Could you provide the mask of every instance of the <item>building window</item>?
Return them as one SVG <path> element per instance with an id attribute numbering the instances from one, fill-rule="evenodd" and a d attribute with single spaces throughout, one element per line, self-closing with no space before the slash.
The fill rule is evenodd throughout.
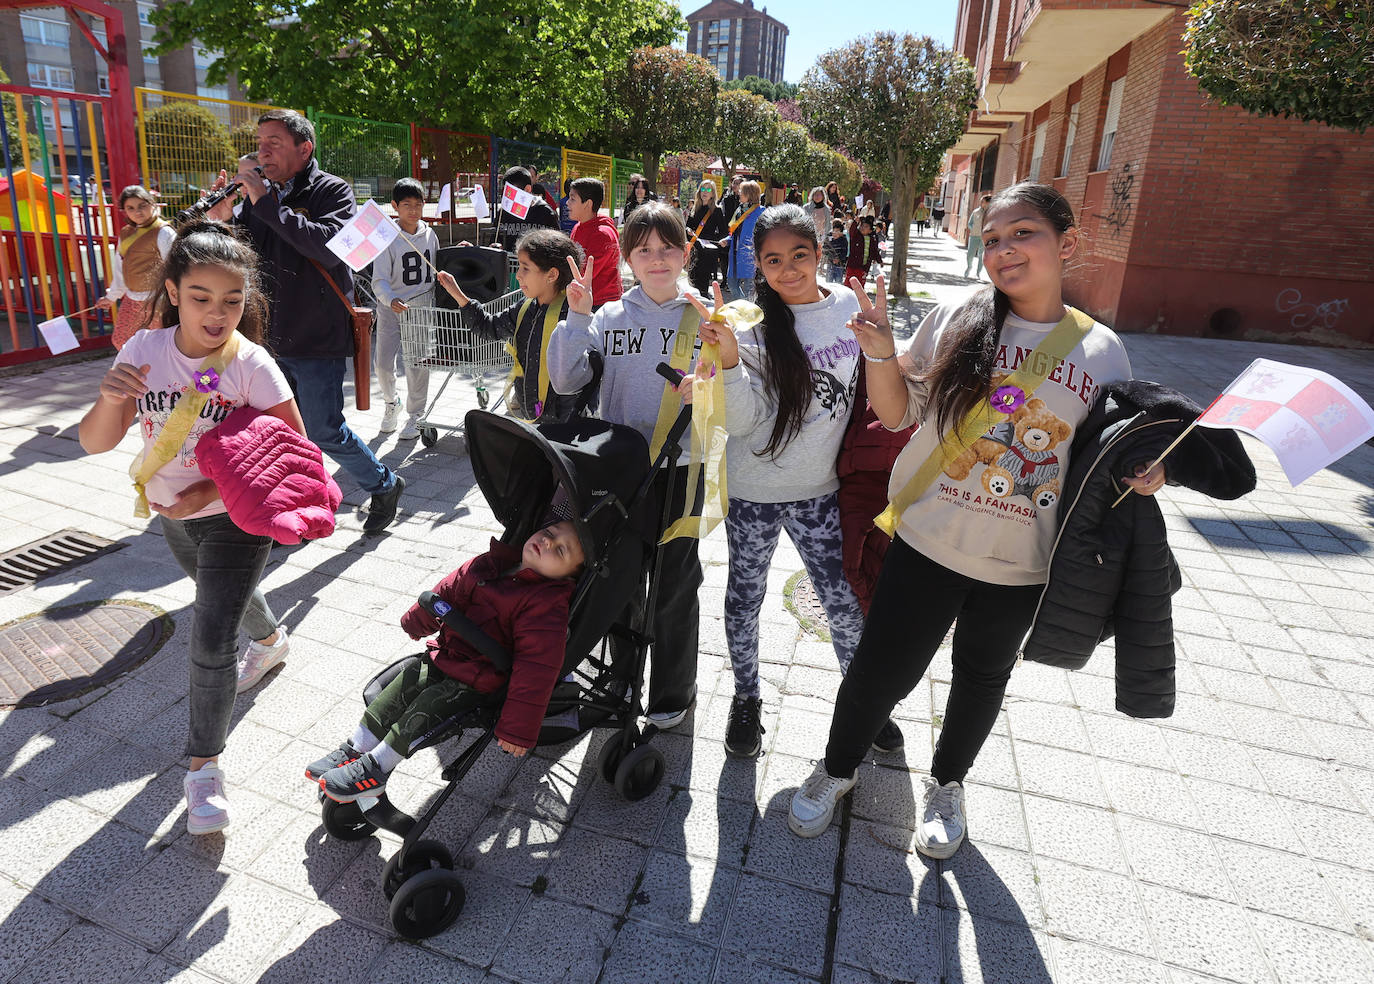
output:
<path id="1" fill-rule="evenodd" d="M 1100 148 L 1095 170 L 1106 170 L 1110 165 L 1114 141 L 1118 128 L 1125 80 L 1124 76 L 1111 83 Z"/>
<path id="2" fill-rule="evenodd" d="M 158 65 L 158 57 L 152 52 L 156 47 L 156 43 L 148 41 L 141 41 L 142 53 L 142 61 L 146 64 Z"/>
<path id="3" fill-rule="evenodd" d="M 218 86 L 214 87 L 197 85 L 197 93 L 198 97 L 222 100 L 229 100 L 229 91 L 227 86 Z"/>
<path id="4" fill-rule="evenodd" d="M 69 26 L 62 22 L 26 15 L 20 15 L 20 19 L 23 37 L 26 42 L 64 48 L 69 46 L 70 30 Z"/>
<path id="5" fill-rule="evenodd" d="M 110 91 L 109 76 L 106 74 L 99 74 L 97 77 L 97 89 L 99 94 L 108 96 Z"/>
<path id="6" fill-rule="evenodd" d="M 1069 109 L 1067 118 L 1065 138 L 1061 163 L 1058 177 L 1067 176 L 1070 165 L 1072 152 L 1078 126 L 1079 112 L 1079 103 L 1074 103 Z"/>
<path id="7" fill-rule="evenodd" d="M 1047 123 L 1041 123 L 1035 128 L 1031 158 L 1027 179 L 1033 181 L 1038 181 L 1045 148 Z"/>
<path id="8" fill-rule="evenodd" d="M 218 52 L 214 53 L 197 45 L 194 49 L 194 66 L 198 69 L 204 69 L 209 68 L 216 59 Z"/>
<path id="9" fill-rule="evenodd" d="M 153 4 L 140 2 L 138 5 L 138 17 L 140 25 L 145 25 L 152 26 L 150 16 L 155 8 Z"/>
<path id="10" fill-rule="evenodd" d="M 69 91 L 74 91 L 74 79 L 72 70 L 68 67 L 41 63 L 29 62 L 27 66 L 29 82 L 31 86 Z"/>

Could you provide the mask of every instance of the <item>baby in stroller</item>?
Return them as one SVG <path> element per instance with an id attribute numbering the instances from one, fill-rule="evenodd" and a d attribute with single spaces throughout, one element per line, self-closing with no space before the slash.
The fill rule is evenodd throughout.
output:
<path id="1" fill-rule="evenodd" d="M 443 579 L 433 590 L 439 601 L 430 603 L 440 615 L 456 608 L 514 657 L 509 672 L 499 669 L 477 648 L 417 603 L 402 616 L 401 627 L 415 640 L 439 633 L 427 645 L 426 658 L 410 662 L 366 707 L 355 732 L 334 751 L 307 766 L 305 774 L 334 802 L 346 803 L 383 794 L 389 773 L 442 724 L 482 704 L 485 696 L 507 686 L 495 732 L 500 748 L 519 757 L 535 746 L 551 694 L 563 666 L 571 595 L 584 563 L 584 550 L 572 523 L 553 516 L 517 550 L 493 538 L 489 551 L 472 559 Z"/>

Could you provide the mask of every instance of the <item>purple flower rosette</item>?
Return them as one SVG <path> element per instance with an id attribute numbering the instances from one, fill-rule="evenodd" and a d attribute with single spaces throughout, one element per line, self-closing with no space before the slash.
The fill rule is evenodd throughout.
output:
<path id="1" fill-rule="evenodd" d="M 202 393 L 207 393 L 217 390 L 220 380 L 219 374 L 212 366 L 202 371 L 198 371 L 195 375 L 194 382 L 195 388 Z"/>
<path id="2" fill-rule="evenodd" d="M 1021 408 L 1027 399 L 1024 391 L 1013 385 L 1004 385 L 996 389 L 989 400 L 992 407 L 999 412 L 1009 415 Z"/>

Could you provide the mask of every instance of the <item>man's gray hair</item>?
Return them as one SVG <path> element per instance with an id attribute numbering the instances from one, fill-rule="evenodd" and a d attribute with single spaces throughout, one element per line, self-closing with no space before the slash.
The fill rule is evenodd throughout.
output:
<path id="1" fill-rule="evenodd" d="M 316 134 L 314 126 L 308 118 L 293 110 L 283 109 L 273 109 L 261 115 L 257 121 L 259 125 L 268 122 L 276 122 L 282 125 L 292 136 L 294 143 L 298 146 L 306 141 L 310 141 L 313 146 L 316 142 Z"/>

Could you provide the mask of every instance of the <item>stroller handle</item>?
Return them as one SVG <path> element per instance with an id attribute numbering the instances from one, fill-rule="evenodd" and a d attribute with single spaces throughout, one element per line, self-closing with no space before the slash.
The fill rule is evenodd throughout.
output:
<path id="1" fill-rule="evenodd" d="M 499 670 L 506 671 L 511 668 L 512 660 L 506 650 L 466 616 L 433 592 L 426 590 L 419 595 L 418 603 L 425 610 L 471 645 Z"/>
<path id="2" fill-rule="evenodd" d="M 680 442 L 691 422 L 691 405 L 684 404 L 678 416 L 666 437 L 660 453 L 660 461 L 669 453 L 675 460 L 681 453 Z M 661 362 L 654 368 L 670 385 L 677 386 L 686 374 L 665 362 Z M 667 451 L 676 448 L 671 452 Z"/>

